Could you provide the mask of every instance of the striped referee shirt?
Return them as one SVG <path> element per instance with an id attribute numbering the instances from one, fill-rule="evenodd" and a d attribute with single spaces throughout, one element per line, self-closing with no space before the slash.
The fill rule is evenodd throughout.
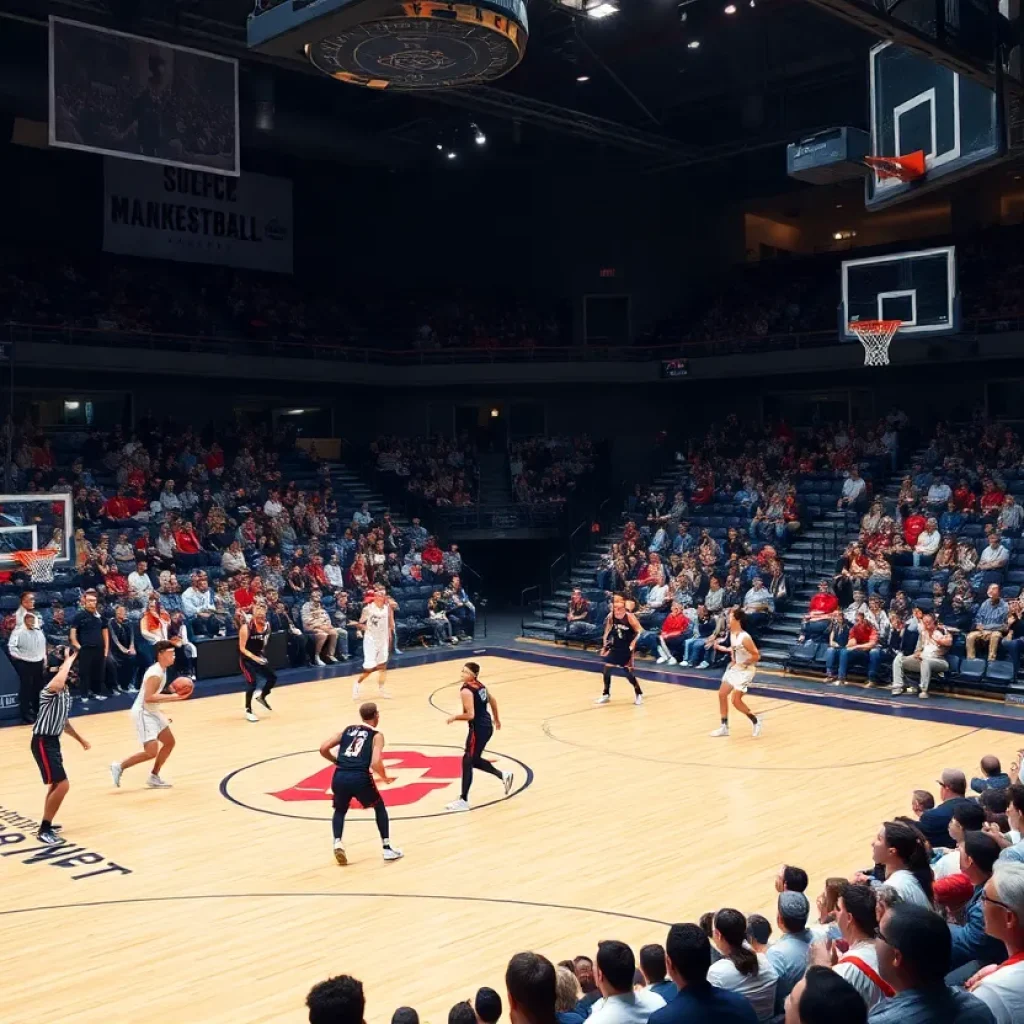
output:
<path id="1" fill-rule="evenodd" d="M 41 690 L 39 711 L 33 727 L 33 734 L 45 736 L 60 736 L 63 732 L 68 720 L 72 704 L 72 695 L 70 689 L 66 686 L 55 692 L 45 688 Z"/>

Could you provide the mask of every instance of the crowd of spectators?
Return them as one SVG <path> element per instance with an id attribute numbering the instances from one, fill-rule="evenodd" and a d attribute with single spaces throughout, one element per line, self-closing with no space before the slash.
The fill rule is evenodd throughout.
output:
<path id="1" fill-rule="evenodd" d="M 861 513 L 859 537 L 842 552 L 832 578 L 823 580 L 808 609 L 795 657 L 806 660 L 815 641 L 824 645 L 826 680 L 841 685 L 852 667 L 865 674 L 870 685 L 884 683 L 883 673 L 891 675 L 893 693 L 928 695 L 932 676 L 948 673 L 1005 684 L 1016 677 L 1024 628 L 1020 597 L 1024 568 L 1018 561 L 1024 511 L 1013 490 L 1024 493 L 1024 448 L 1016 431 L 978 421 L 955 427 L 939 423 L 924 449 L 912 462 L 894 498 L 863 493 L 854 505 Z"/>
<path id="2" fill-rule="evenodd" d="M 774 920 L 727 906 L 707 913 L 698 922 L 671 925 L 663 941 L 642 946 L 637 953 L 625 942 L 609 939 L 599 942 L 595 953 L 553 963 L 535 952 L 516 953 L 509 961 L 504 980 L 509 1024 L 859 1024 L 1019 1024 L 1024 1018 L 1024 795 L 1018 760 L 1003 774 L 998 757 L 986 755 L 971 781 L 958 767 L 941 771 L 938 797 L 923 788 L 911 793 L 911 812 L 882 822 L 868 849 L 840 874 L 820 880 L 814 906 L 808 873 L 794 864 L 782 865 L 774 879 Z M 342 975 L 317 984 L 306 997 L 310 1024 L 364 1024 L 366 995 L 357 979 Z M 497 1024 L 507 1009 L 495 988 L 481 988 L 473 999 L 454 1004 L 447 1024 Z M 402 1006 L 392 1015 L 392 1024 L 420 1024 L 416 1008 Z"/>
<path id="3" fill-rule="evenodd" d="M 375 471 L 383 478 L 382 489 L 386 492 L 403 492 L 427 506 L 450 507 L 466 507 L 475 503 L 479 488 L 479 470 L 476 447 L 467 435 L 461 434 L 452 439 L 440 436 L 407 438 L 381 436 L 369 445 Z"/>
<path id="4" fill-rule="evenodd" d="M 538 502 L 567 500 L 581 485 L 588 474 L 592 473 L 595 467 L 595 455 L 591 439 L 586 434 L 574 437 L 539 437 L 513 442 L 510 446 L 510 471 L 513 493 L 517 501 L 525 504 Z"/>
<path id="5" fill-rule="evenodd" d="M 565 627 L 566 638 L 595 642 L 601 637 L 611 593 L 622 592 L 645 628 L 636 649 L 656 655 L 658 662 L 701 668 L 714 667 L 721 658 L 714 645 L 725 629 L 729 609 L 744 608 L 753 635 L 761 635 L 792 594 L 781 556 L 806 515 L 795 484 L 805 474 L 847 475 L 837 503 L 853 507 L 867 492 L 861 466 L 885 473 L 898 457 L 899 430 L 906 417 L 897 412 L 886 419 L 860 428 L 829 424 L 798 436 L 785 421 L 769 421 L 761 427 L 744 424 L 734 415 L 715 425 L 677 456 L 678 482 L 675 491 L 657 490 L 645 493 L 639 484 L 627 503 L 624 532 L 600 561 L 593 589 L 579 588 L 570 598 Z"/>
<path id="6" fill-rule="evenodd" d="M 0 597 L 3 632 L 16 663 L 24 649 L 38 657 L 35 640 L 25 637 L 25 615 L 33 614 L 28 629 L 41 632 L 54 665 L 66 644 L 79 645 L 74 626 L 83 607 L 103 619 L 105 672 L 82 682 L 77 695 L 83 702 L 133 688 L 138 673 L 151 663 L 151 647 L 158 639 L 171 639 L 179 649 L 179 670 L 192 673 L 199 643 L 236 634 L 240 617 L 257 601 L 265 601 L 273 630 L 287 635 L 290 663 L 320 665 L 347 658 L 360 641 L 355 626 L 361 607 L 377 588 L 385 588 L 395 609 L 398 642 L 450 643 L 473 637 L 476 607 L 464 585 L 462 555 L 453 543 L 444 552 L 418 519 L 401 529 L 389 515 L 336 496 L 328 465 L 297 452 L 289 433 L 250 429 L 195 430 L 145 418 L 134 432 L 92 433 L 73 449 L 58 451 L 27 424 L 14 439 L 13 490 L 30 493 L 70 492 L 73 496 L 74 532 L 70 564 L 52 584 L 29 589 L 23 571 L 4 573 L 9 595 Z M 23 718 L 31 718 L 32 707 L 22 707 Z"/>

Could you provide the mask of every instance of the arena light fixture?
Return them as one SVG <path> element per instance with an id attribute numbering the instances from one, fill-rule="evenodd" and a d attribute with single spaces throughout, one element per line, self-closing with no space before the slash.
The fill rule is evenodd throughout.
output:
<path id="1" fill-rule="evenodd" d="M 594 6 L 586 8 L 585 12 L 588 17 L 593 19 L 598 20 L 617 14 L 619 9 L 613 4 L 606 0 Z"/>
<path id="2" fill-rule="evenodd" d="M 437 142 L 436 147 L 437 151 L 442 151 L 443 149 L 443 145 Z"/>
<path id="3" fill-rule="evenodd" d="M 77 411 L 80 407 L 80 401 L 64 401 L 64 407 L 66 411 Z"/>
<path id="4" fill-rule="evenodd" d="M 498 418 L 500 415 L 500 411 L 497 407 L 493 407 L 490 411 L 491 418 Z"/>
<path id="5" fill-rule="evenodd" d="M 474 141 L 477 146 L 484 146 L 486 143 L 486 137 L 482 131 L 477 127 L 474 136 Z"/>
<path id="6" fill-rule="evenodd" d="M 584 83 L 589 82 L 590 76 L 585 74 L 581 74 L 576 77 L 576 83 Z"/>
<path id="7" fill-rule="evenodd" d="M 701 45 L 700 41 L 696 39 L 691 39 L 687 44 L 688 49 L 693 50 L 699 49 Z"/>
<path id="8" fill-rule="evenodd" d="M 729 3 L 724 9 L 724 13 L 727 15 L 735 15 L 737 12 L 737 8 L 735 4 Z"/>
<path id="9" fill-rule="evenodd" d="M 455 160 L 457 155 L 455 151 L 450 150 L 446 153 L 448 161 Z"/>

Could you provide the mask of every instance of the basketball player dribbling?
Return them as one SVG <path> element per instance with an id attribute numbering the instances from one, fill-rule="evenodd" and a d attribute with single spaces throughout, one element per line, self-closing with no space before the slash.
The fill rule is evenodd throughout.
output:
<path id="1" fill-rule="evenodd" d="M 175 661 L 176 648 L 170 641 L 160 640 L 154 646 L 155 662 L 145 672 L 131 713 L 143 750 L 120 762 L 111 763 L 110 769 L 114 785 L 120 787 L 123 772 L 134 765 L 156 760 L 146 783 L 148 788 L 159 789 L 171 788 L 172 784 L 161 777 L 160 772 L 175 746 L 175 739 L 170 728 L 170 721 L 159 709 L 160 704 L 180 701 L 187 698 L 174 692 L 162 693 L 167 682 L 166 671 Z"/>
<path id="2" fill-rule="evenodd" d="M 480 665 L 474 662 L 467 662 L 461 671 L 461 691 L 462 712 L 446 719 L 449 725 L 459 721 L 467 721 L 469 728 L 462 763 L 462 787 L 459 799 L 447 805 L 445 809 L 449 811 L 469 811 L 468 796 L 475 768 L 501 779 L 506 797 L 510 793 L 513 782 L 513 773 L 500 771 L 490 762 L 483 760 L 483 752 L 495 729 L 501 730 L 500 713 L 496 702 L 479 679 Z"/>
<path id="3" fill-rule="evenodd" d="M 384 736 L 377 729 L 379 722 L 379 711 L 375 703 L 364 703 L 359 710 L 361 722 L 350 726 L 327 740 L 320 747 L 320 754 L 336 766 L 332 781 L 334 800 L 334 811 L 332 821 L 334 855 L 338 864 L 344 866 L 348 863 L 342 840 L 345 818 L 352 800 L 356 799 L 365 808 L 373 808 L 382 844 L 384 861 L 395 861 L 403 856 L 402 851 L 391 846 L 389 838 L 389 818 L 382 798 L 373 779 L 375 773 L 385 785 L 396 781 L 387 775 L 383 762 Z"/>
<path id="4" fill-rule="evenodd" d="M 621 668 L 633 687 L 635 695 L 634 705 L 643 705 L 643 694 L 633 671 L 633 657 L 636 644 L 642 630 L 640 623 L 634 614 L 626 610 L 624 595 L 616 593 L 613 597 L 612 608 L 606 620 L 601 653 L 604 662 L 603 675 L 603 693 L 594 703 L 599 704 L 607 704 L 610 700 L 611 673 L 613 668 Z"/>
<path id="5" fill-rule="evenodd" d="M 729 612 L 730 645 L 715 643 L 715 649 L 730 654 L 730 665 L 724 674 L 718 695 L 721 719 L 720 727 L 709 734 L 713 737 L 729 737 L 728 708 L 730 693 L 733 706 L 752 722 L 754 738 L 761 735 L 762 725 L 758 717 L 752 713 L 743 698 L 756 673 L 756 665 L 760 658 L 760 652 L 746 629 L 746 615 L 741 609 L 734 609 Z"/>
<path id="6" fill-rule="evenodd" d="M 266 602 L 261 598 L 254 602 L 251 617 L 240 626 L 238 640 L 240 669 L 246 681 L 245 716 L 249 722 L 259 722 L 258 717 L 252 712 L 252 702 L 257 683 L 257 677 L 262 677 L 263 683 L 261 691 L 255 699 L 269 711 L 273 711 L 266 699 L 276 682 L 276 673 L 269 667 L 266 650 L 272 629 L 266 617 Z"/>
<path id="7" fill-rule="evenodd" d="M 393 612 L 383 587 L 377 586 L 374 592 L 373 600 L 364 607 L 358 627 L 363 636 L 363 671 L 353 685 L 352 700 L 359 700 L 361 684 L 375 672 L 379 672 L 378 683 L 378 696 L 384 698 L 392 696 L 384 688 L 390 649 L 390 641 L 394 631 Z"/>

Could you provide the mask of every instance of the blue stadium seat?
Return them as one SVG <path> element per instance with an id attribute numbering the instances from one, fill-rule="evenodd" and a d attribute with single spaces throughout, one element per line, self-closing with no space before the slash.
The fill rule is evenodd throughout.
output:
<path id="1" fill-rule="evenodd" d="M 1008 660 L 995 660 L 997 661 L 988 662 L 985 674 L 985 680 L 989 682 L 1002 684 L 1009 686 L 1014 680 L 1015 676 L 1013 663 Z"/>
<path id="2" fill-rule="evenodd" d="M 960 679 L 971 682 L 980 682 L 985 674 L 987 663 L 984 659 L 978 658 L 964 658 L 960 663 L 957 674 Z"/>

